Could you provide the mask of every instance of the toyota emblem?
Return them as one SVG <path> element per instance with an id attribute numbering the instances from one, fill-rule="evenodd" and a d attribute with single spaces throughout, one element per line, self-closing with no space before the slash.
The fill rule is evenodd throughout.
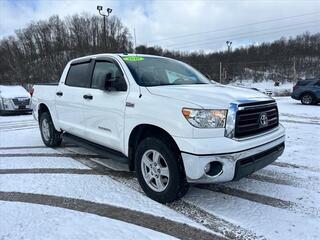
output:
<path id="1" fill-rule="evenodd" d="M 259 121 L 259 125 L 262 127 L 266 127 L 268 124 L 268 118 L 267 113 L 264 112 L 260 114 Z"/>

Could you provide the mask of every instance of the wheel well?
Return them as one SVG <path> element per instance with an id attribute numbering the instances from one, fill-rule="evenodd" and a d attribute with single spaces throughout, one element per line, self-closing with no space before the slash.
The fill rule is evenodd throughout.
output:
<path id="1" fill-rule="evenodd" d="M 145 124 L 141 124 L 141 125 L 136 126 L 132 131 L 129 138 L 129 154 L 128 152 L 129 160 L 129 169 L 133 172 L 135 168 L 134 163 L 134 157 L 135 151 L 137 147 L 142 140 L 147 137 L 156 137 L 161 139 L 164 140 L 175 153 L 180 155 L 180 151 L 175 141 L 169 133 L 163 129 L 154 125 Z"/>
<path id="2" fill-rule="evenodd" d="M 50 114 L 50 112 L 48 108 L 45 104 L 41 103 L 39 106 L 38 111 L 38 121 L 40 121 L 40 117 L 42 113 L 47 112 Z"/>
<path id="3" fill-rule="evenodd" d="M 310 91 L 306 91 L 300 94 L 300 100 L 302 97 L 303 96 L 306 94 L 309 94 L 313 96 L 314 98 L 315 96 L 316 95 L 312 92 Z"/>

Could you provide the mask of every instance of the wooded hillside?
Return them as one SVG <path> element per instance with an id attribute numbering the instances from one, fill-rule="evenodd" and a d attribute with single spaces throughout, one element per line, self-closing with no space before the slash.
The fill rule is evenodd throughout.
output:
<path id="1" fill-rule="evenodd" d="M 132 38 L 127 27 L 116 17 L 107 18 L 106 33 L 106 45 L 103 40 L 103 19 L 99 16 L 93 16 L 86 14 L 82 14 L 61 19 L 57 16 L 51 16 L 49 20 L 32 23 L 25 29 L 17 30 L 15 36 L 11 36 L 0 41 L 0 84 L 22 84 L 42 82 L 53 82 L 58 80 L 66 63 L 73 58 L 96 53 L 133 52 Z M 314 34 L 305 33 L 293 38 L 282 38 L 271 43 L 264 43 L 236 49 L 229 53 L 225 51 L 215 52 L 207 54 L 203 52 L 185 52 L 164 50 L 160 47 L 140 46 L 136 49 L 137 53 L 146 53 L 167 56 L 187 62 L 202 72 L 211 76 L 214 80 L 219 81 L 220 75 L 220 61 L 222 66 L 221 71 L 222 82 L 227 84 L 230 80 L 251 79 L 257 81 L 267 79 L 285 81 L 291 81 L 296 78 L 300 78 L 320 76 L 320 33 Z"/>
<path id="2" fill-rule="evenodd" d="M 53 16 L 47 21 L 41 21 L 30 24 L 27 28 L 16 31 L 16 36 L 12 36 L 0 41 L 0 84 L 17 84 L 43 82 L 58 81 L 62 71 L 68 61 L 76 57 L 82 56 L 95 53 L 132 51 L 132 46 L 131 37 L 128 30 L 117 17 L 112 17 L 107 19 L 106 30 L 106 47 L 103 41 L 103 19 L 98 16 L 92 16 L 85 14 L 69 17 L 63 20 L 57 16 Z"/>

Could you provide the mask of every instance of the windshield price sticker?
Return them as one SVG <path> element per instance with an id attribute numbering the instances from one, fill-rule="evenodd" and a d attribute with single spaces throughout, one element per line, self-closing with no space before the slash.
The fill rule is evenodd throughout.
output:
<path id="1" fill-rule="evenodd" d="M 123 60 L 126 61 L 142 61 L 145 59 L 142 57 L 134 56 L 130 56 L 128 57 L 124 57 Z"/>

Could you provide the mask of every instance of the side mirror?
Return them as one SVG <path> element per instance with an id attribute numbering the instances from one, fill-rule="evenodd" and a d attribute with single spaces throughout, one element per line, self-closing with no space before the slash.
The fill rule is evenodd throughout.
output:
<path id="1" fill-rule="evenodd" d="M 120 76 L 112 77 L 111 73 L 110 73 L 106 74 L 106 75 L 104 87 L 104 90 L 109 91 L 126 91 L 127 89 L 126 81 L 125 80 L 123 76 Z"/>

